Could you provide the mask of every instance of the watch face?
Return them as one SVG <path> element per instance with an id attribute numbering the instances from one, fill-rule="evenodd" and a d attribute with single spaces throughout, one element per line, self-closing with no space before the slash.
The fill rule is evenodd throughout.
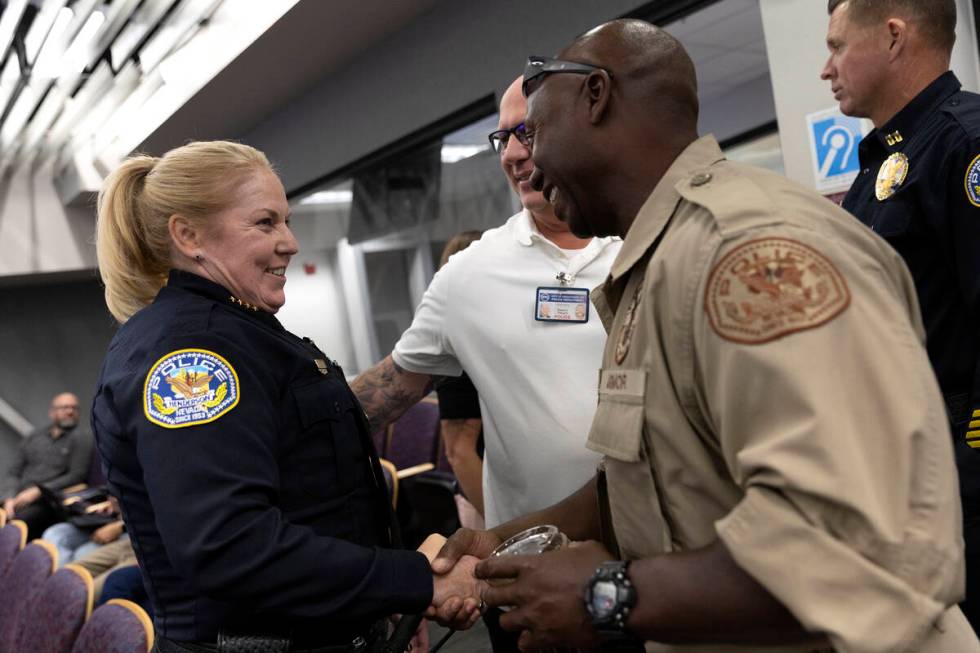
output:
<path id="1" fill-rule="evenodd" d="M 609 617 L 614 611 L 616 607 L 617 595 L 617 586 L 612 581 L 598 581 L 593 584 L 592 591 L 591 604 L 594 618 L 601 620 Z"/>

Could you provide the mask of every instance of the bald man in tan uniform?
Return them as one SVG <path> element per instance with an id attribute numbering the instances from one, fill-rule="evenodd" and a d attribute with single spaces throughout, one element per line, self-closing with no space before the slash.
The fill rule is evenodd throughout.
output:
<path id="1" fill-rule="evenodd" d="M 494 543 L 532 524 L 555 523 L 575 540 L 604 539 L 552 554 L 490 559 L 476 569 L 482 577 L 516 579 L 483 591 L 486 604 L 515 606 L 500 620 L 503 627 L 520 631 L 524 650 L 559 645 L 587 648 L 645 642 L 646 651 L 757 652 L 973 652 L 980 645 L 957 607 L 964 581 L 957 480 L 944 405 L 926 355 L 914 284 L 898 253 L 832 203 L 774 174 L 725 161 L 715 139 L 696 136 L 697 99 L 693 65 L 677 40 L 641 21 L 614 21 L 584 35 L 554 60 L 532 59 L 525 76 L 529 107 L 526 122 L 536 164 L 532 180 L 577 235 L 620 233 L 625 243 L 607 281 L 592 297 L 610 334 L 599 378 L 599 405 L 587 445 L 604 455 L 600 476 L 561 504 L 486 532 L 458 532 L 432 566 L 441 571 L 463 550 L 485 556 Z M 597 566 L 620 570 L 616 590 L 590 601 L 588 590 L 612 583 Z"/>

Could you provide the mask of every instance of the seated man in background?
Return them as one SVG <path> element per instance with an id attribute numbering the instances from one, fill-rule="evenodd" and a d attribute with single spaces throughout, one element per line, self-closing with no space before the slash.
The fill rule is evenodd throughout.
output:
<path id="1" fill-rule="evenodd" d="M 85 429 L 78 428 L 80 414 L 78 398 L 74 394 L 66 392 L 54 396 L 49 411 L 50 425 L 37 430 L 22 441 L 5 477 L 0 480 L 0 494 L 3 498 L 3 506 L 9 517 L 23 520 L 28 525 L 28 539 L 40 538 L 45 529 L 60 518 L 43 499 L 37 484 L 42 484 L 53 490 L 59 490 L 84 481 L 89 467 L 93 439 Z"/>

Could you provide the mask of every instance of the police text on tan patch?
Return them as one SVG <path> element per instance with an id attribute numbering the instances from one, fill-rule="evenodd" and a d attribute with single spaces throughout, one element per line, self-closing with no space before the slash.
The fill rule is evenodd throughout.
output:
<path id="1" fill-rule="evenodd" d="M 748 242 L 731 251 L 715 265 L 710 274 L 705 294 L 705 307 L 713 330 L 725 339 L 746 344 L 762 344 L 789 334 L 817 327 L 831 320 L 847 308 L 850 302 L 850 292 L 845 280 L 833 263 L 813 248 L 791 239 L 779 238 L 764 238 Z"/>

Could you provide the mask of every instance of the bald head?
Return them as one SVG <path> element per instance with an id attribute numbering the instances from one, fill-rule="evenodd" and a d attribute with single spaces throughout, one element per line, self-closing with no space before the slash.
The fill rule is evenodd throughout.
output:
<path id="1" fill-rule="evenodd" d="M 674 160 L 697 138 L 698 101 L 695 69 L 689 55 L 675 38 L 651 24 L 636 20 L 616 20 L 602 25 L 581 36 L 559 54 L 557 62 L 538 59 L 540 68 L 528 86 L 526 126 L 533 145 L 535 167 L 531 185 L 543 193 L 574 233 L 580 236 L 624 235 L 637 212 Z"/>
<path id="2" fill-rule="evenodd" d="M 675 128 L 684 126 L 696 129 L 699 109 L 696 72 L 691 58 L 678 40 L 660 28 L 641 20 L 631 19 L 619 19 L 598 26 L 578 38 L 560 54 L 560 58 L 596 64 L 610 71 L 626 100 L 641 102 L 649 110 L 658 114 L 668 114 Z"/>
<path id="3" fill-rule="evenodd" d="M 519 115 L 521 122 L 526 111 L 526 101 L 522 93 L 522 88 L 523 76 L 518 76 L 505 91 L 500 100 L 500 113 L 510 115 Z"/>

